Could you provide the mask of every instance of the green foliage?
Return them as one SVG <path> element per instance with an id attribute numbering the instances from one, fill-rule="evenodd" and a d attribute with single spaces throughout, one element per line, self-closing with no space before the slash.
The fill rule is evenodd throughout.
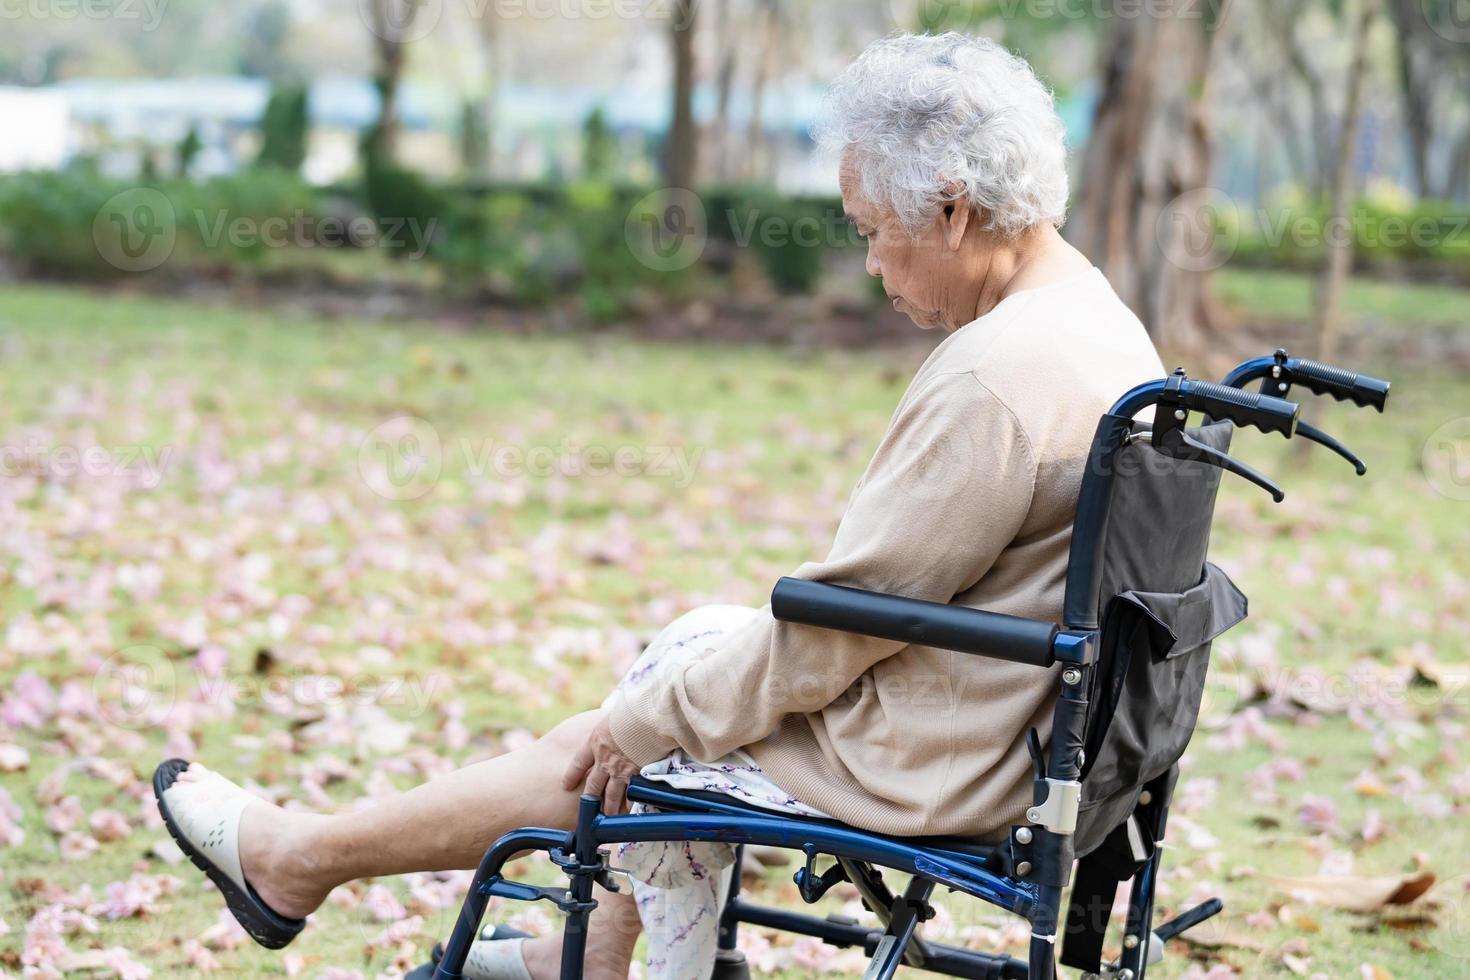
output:
<path id="1" fill-rule="evenodd" d="M 262 141 L 257 163 L 263 166 L 274 166 L 293 173 L 298 171 L 305 159 L 309 132 L 308 99 L 307 90 L 302 86 L 280 86 L 273 91 L 267 103 L 260 125 Z"/>
<path id="2" fill-rule="evenodd" d="M 510 190 L 492 190 L 472 205 L 463 205 L 453 217 L 444 241 L 432 255 L 450 271 L 455 282 L 476 284 L 522 304 L 539 305 L 573 292 L 589 320 L 610 321 L 623 314 L 636 291 L 670 283 L 641 264 L 626 244 L 624 227 L 633 192 L 605 183 L 588 181 L 569 185 L 553 197 Z"/>
<path id="3" fill-rule="evenodd" d="M 462 220 L 455 213 L 456 202 L 416 171 L 385 159 L 376 149 L 377 142 L 370 131 L 362 143 L 364 204 L 385 225 L 413 225 L 429 234 L 431 229 L 437 238 L 440 229 L 462 224 Z M 393 253 L 396 257 L 407 257 L 408 251 L 398 250 Z"/>
<path id="4" fill-rule="evenodd" d="M 257 263 L 269 249 L 310 244 L 318 193 L 295 174 L 273 168 L 242 171 L 200 183 L 175 183 L 168 191 L 177 212 L 180 260 L 204 266 L 224 266 Z"/>
<path id="5" fill-rule="evenodd" d="M 836 236 L 845 234 L 845 225 L 836 221 L 832 212 L 811 201 L 762 194 L 744 199 L 736 209 L 745 213 L 745 220 L 737 231 L 737 244 L 747 245 L 755 251 L 769 280 L 779 291 L 787 293 L 809 293 L 815 290 L 823 272 L 825 255 L 839 243 Z"/>
<path id="6" fill-rule="evenodd" d="M 104 178 L 88 167 L 52 172 L 27 172 L 0 178 L 0 246 L 5 254 L 39 274 L 70 277 L 108 277 L 118 275 L 121 271 L 106 262 L 93 240 L 93 225 L 110 198 L 123 189 L 122 183 Z"/>
<path id="7" fill-rule="evenodd" d="M 127 273 L 109 260 L 109 243 L 118 228 L 144 218 L 138 208 L 147 208 L 146 221 L 154 229 L 171 235 L 169 252 L 159 261 L 171 269 L 196 269 L 254 263 L 270 248 L 290 247 L 310 239 L 317 193 L 296 176 L 276 170 L 252 170 L 199 183 L 168 179 L 145 184 L 106 177 L 90 167 L 80 166 L 60 171 L 29 172 L 0 178 L 0 245 L 8 256 L 40 274 L 72 278 L 107 279 Z"/>
<path id="8" fill-rule="evenodd" d="M 181 178 L 187 178 L 192 167 L 193 162 L 202 148 L 202 142 L 196 128 L 192 124 L 178 145 L 176 157 L 177 163 L 176 175 Z"/>
<path id="9" fill-rule="evenodd" d="M 589 180 L 608 180 L 614 175 L 617 162 L 617 146 L 615 137 L 608 125 L 602 107 L 598 106 L 589 113 L 583 125 L 583 177 Z"/>
<path id="10" fill-rule="evenodd" d="M 462 168 L 465 174 L 474 177 L 486 173 L 489 165 L 490 136 L 486 121 L 487 106 L 483 100 L 466 100 L 461 107 L 459 131 L 459 149 Z"/>

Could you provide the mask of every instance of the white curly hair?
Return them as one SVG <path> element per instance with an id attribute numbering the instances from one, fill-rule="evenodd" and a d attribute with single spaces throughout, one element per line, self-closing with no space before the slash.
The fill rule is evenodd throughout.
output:
<path id="1" fill-rule="evenodd" d="M 899 35 L 871 43 L 836 81 L 828 94 L 825 118 L 813 134 L 824 148 L 849 155 L 865 199 L 891 208 L 908 234 L 918 235 L 942 205 L 963 199 L 982 211 L 987 229 L 1009 237 L 1046 222 L 1058 227 L 1064 220 L 1068 195 L 1065 132 L 1051 96 L 1027 62 L 989 39 L 950 32 L 940 35 Z"/>

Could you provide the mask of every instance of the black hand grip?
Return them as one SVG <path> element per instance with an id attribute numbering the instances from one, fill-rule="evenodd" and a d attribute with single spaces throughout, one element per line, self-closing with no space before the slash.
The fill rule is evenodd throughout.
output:
<path id="1" fill-rule="evenodd" d="M 772 613 L 777 620 L 842 631 L 1039 666 L 1054 664 L 1053 644 L 1059 629 L 1056 624 L 991 612 L 787 577 L 779 579 L 771 595 Z"/>
<path id="2" fill-rule="evenodd" d="M 1256 392 L 1245 391 L 1224 385 L 1199 381 L 1185 381 L 1180 389 L 1180 397 L 1183 404 L 1190 409 L 1202 412 L 1212 418 L 1227 419 L 1239 425 L 1250 425 L 1266 432 L 1278 432 L 1289 438 L 1294 432 L 1300 407 L 1296 403 Z"/>
<path id="3" fill-rule="evenodd" d="M 1302 358 L 1295 358 L 1288 361 L 1292 380 L 1318 395 L 1329 394 L 1339 401 L 1349 400 L 1361 407 L 1372 407 L 1382 413 L 1390 390 L 1390 383 L 1380 379 Z"/>

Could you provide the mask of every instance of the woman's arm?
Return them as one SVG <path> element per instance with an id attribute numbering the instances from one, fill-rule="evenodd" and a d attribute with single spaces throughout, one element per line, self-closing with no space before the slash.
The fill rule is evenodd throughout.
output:
<path id="1" fill-rule="evenodd" d="M 895 416 L 841 522 L 827 560 L 799 567 L 794 576 L 945 603 L 978 581 L 1018 533 L 1030 508 L 1037 465 L 1021 423 L 971 372 L 938 375 L 911 397 Z M 621 690 L 610 703 L 610 734 L 625 757 L 642 766 L 678 747 L 698 759 L 711 760 L 768 736 L 785 714 L 815 711 L 832 702 L 873 665 L 906 646 L 902 643 L 775 621 L 767 608 L 748 626 L 722 639 L 717 649 L 695 650 L 662 661 L 660 668 L 634 688 Z"/>

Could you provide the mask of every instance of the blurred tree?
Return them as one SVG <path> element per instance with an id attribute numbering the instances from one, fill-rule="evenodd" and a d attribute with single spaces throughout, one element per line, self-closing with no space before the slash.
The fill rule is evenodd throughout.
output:
<path id="1" fill-rule="evenodd" d="M 1434 161 L 1438 144 L 1452 140 L 1445 131 L 1456 115 L 1466 117 L 1466 94 L 1470 89 L 1470 46 L 1464 43 L 1453 20 L 1452 0 L 1388 0 L 1387 9 L 1395 27 L 1399 91 L 1415 189 L 1420 196 L 1441 196 L 1449 198 L 1465 194 L 1470 176 L 1470 124 L 1457 142 L 1445 147 L 1443 177 L 1436 180 Z"/>
<path id="2" fill-rule="evenodd" d="M 663 174 L 667 187 L 691 189 L 696 178 L 698 135 L 692 107 L 692 100 L 696 69 L 694 43 L 696 27 L 696 0 L 674 0 L 669 30 L 673 58 L 672 105 L 670 126 L 664 143 Z"/>
<path id="3" fill-rule="evenodd" d="M 1356 229 L 1348 213 L 1354 196 L 1353 161 L 1361 117 L 1362 93 L 1368 69 L 1368 49 L 1372 27 L 1378 11 L 1378 0 L 1361 0 L 1352 32 L 1353 54 L 1347 77 L 1347 88 L 1333 171 L 1328 233 L 1325 237 L 1327 256 L 1318 284 L 1315 321 L 1317 358 L 1330 363 L 1336 357 L 1340 327 L 1339 309 L 1342 293 L 1350 271 L 1356 236 Z M 1345 7 L 1344 0 L 1331 0 L 1333 7 L 1340 9 Z"/>
<path id="4" fill-rule="evenodd" d="M 365 135 L 362 149 L 366 157 L 375 157 L 379 162 L 392 161 L 398 123 L 398 94 L 407 55 L 406 40 L 412 36 L 413 24 L 424 4 L 416 0 L 365 0 L 369 12 L 375 59 L 373 81 L 379 97 L 378 118 Z"/>
<path id="5" fill-rule="evenodd" d="M 177 147 L 177 176 L 184 180 L 189 177 L 193 162 L 202 148 L 202 143 L 196 126 L 191 125 Z"/>
<path id="6" fill-rule="evenodd" d="M 1231 5 L 1164 4 L 1144 15 L 1130 2 L 1130 9 L 1112 11 L 1093 122 L 1078 181 L 1078 198 L 1066 230 L 1069 238 L 1105 272 L 1160 345 L 1184 355 L 1204 347 L 1206 336 L 1224 327 L 1224 315 L 1208 289 L 1213 256 L 1201 254 L 1200 235 L 1209 250 L 1217 217 L 1209 183 L 1214 146 L 1206 105 L 1215 39 L 1223 29 Z"/>
<path id="7" fill-rule="evenodd" d="M 306 157 L 309 128 L 308 93 L 306 87 L 299 85 L 283 85 L 274 89 L 267 103 L 260 123 L 261 143 L 257 165 L 274 166 L 293 173 L 299 170 Z"/>
<path id="8" fill-rule="evenodd" d="M 1294 79 L 1306 90 L 1308 103 L 1313 165 L 1307 183 L 1314 195 L 1325 194 L 1330 178 L 1333 155 L 1332 116 L 1328 106 L 1328 83 L 1312 58 L 1312 46 L 1302 38 L 1302 26 L 1306 16 L 1315 9 L 1323 6 L 1322 0 L 1282 0 L 1262 4 L 1259 8 L 1267 19 L 1268 33 L 1278 47 L 1278 52 Z M 1272 76 L 1279 85 L 1279 63 L 1272 59 Z M 1330 8 L 1338 0 L 1327 0 L 1326 6 Z"/>
<path id="9" fill-rule="evenodd" d="M 1232 30 L 1228 32 L 1229 54 L 1223 60 L 1237 67 L 1254 103 L 1251 118 L 1255 128 L 1254 169 L 1255 194 L 1258 201 L 1265 200 L 1273 186 L 1273 164 L 1284 163 L 1287 180 L 1307 186 L 1315 185 L 1317 171 L 1309 140 L 1304 136 L 1295 111 L 1297 102 L 1292 87 L 1282 83 L 1281 60 L 1273 12 L 1264 10 L 1260 4 L 1241 4 L 1236 10 Z"/>
<path id="10" fill-rule="evenodd" d="M 615 175 L 617 160 L 617 145 L 615 137 L 607 123 L 603 107 L 597 106 L 589 113 L 583 124 L 583 177 L 594 180 L 607 180 Z"/>
<path id="11" fill-rule="evenodd" d="M 479 57 L 475 61 L 474 77 L 468 83 L 469 96 L 462 117 L 461 137 L 463 141 L 473 138 L 475 146 L 462 145 L 462 156 L 467 176 L 480 179 L 490 178 L 494 168 L 494 120 L 495 100 L 500 89 L 507 56 L 505 29 L 495 4 L 485 3 L 474 9 L 474 4 L 466 4 L 465 13 L 471 20 L 473 32 L 477 40 Z"/>
<path id="12" fill-rule="evenodd" d="M 286 47 L 291 25 L 290 10 L 282 0 L 269 0 L 269 2 L 245 8 L 244 24 L 240 29 L 241 47 L 237 58 L 238 70 L 243 75 L 266 78 L 279 81 L 287 77 L 291 69 Z"/>
<path id="13" fill-rule="evenodd" d="M 731 11 L 735 0 L 728 0 L 717 7 L 716 39 L 719 46 L 718 67 L 716 75 L 716 111 L 711 133 L 714 152 L 713 177 L 718 184 L 726 184 L 731 178 L 732 135 L 730 128 L 730 105 L 737 64 L 737 53 L 742 46 L 741 33 L 732 22 Z"/>
<path id="14" fill-rule="evenodd" d="M 782 38 L 784 14 L 781 0 L 758 0 L 759 8 L 757 34 L 758 53 L 752 86 L 750 116 L 747 141 L 744 150 L 745 164 L 742 170 L 745 178 L 753 180 L 760 174 L 765 140 L 764 105 L 766 88 L 782 59 Z"/>
<path id="15" fill-rule="evenodd" d="M 462 169 L 466 176 L 473 178 L 486 176 L 489 170 L 489 135 L 487 129 L 487 108 L 483 100 L 469 98 L 462 103 L 459 128 L 459 146 Z"/>

